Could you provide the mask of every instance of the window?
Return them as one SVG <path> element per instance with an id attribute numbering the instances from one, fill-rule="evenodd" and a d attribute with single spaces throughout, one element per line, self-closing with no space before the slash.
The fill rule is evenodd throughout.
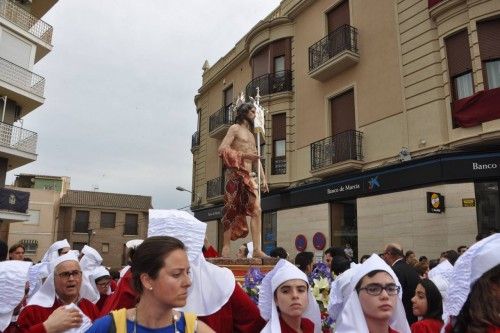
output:
<path id="1" fill-rule="evenodd" d="M 101 212 L 101 216 L 100 227 L 103 228 L 115 228 L 116 213 L 106 212 Z"/>
<path id="2" fill-rule="evenodd" d="M 488 88 L 491 89 L 500 88 L 500 58 L 499 60 L 491 61 L 485 63 L 486 67 L 487 79 Z"/>
<path id="3" fill-rule="evenodd" d="M 272 116 L 272 137 L 273 141 L 272 162 L 272 175 L 281 174 L 286 174 L 286 113 L 281 113 Z"/>
<path id="4" fill-rule="evenodd" d="M 485 83 L 487 89 L 500 88 L 500 17 L 492 20 L 478 22 L 477 25 L 479 47 L 483 70 L 483 75 Z"/>
<path id="5" fill-rule="evenodd" d="M 274 58 L 274 72 L 278 75 L 284 76 L 285 66 L 285 56 L 283 55 Z"/>
<path id="6" fill-rule="evenodd" d="M 474 92 L 473 88 L 472 67 L 469 44 L 468 33 L 466 29 L 445 38 L 445 43 L 447 56 L 449 75 L 451 83 L 452 100 L 454 101 L 471 96 Z"/>
<path id="7" fill-rule="evenodd" d="M 89 211 L 83 211 L 77 210 L 75 215 L 75 219 L 74 228 L 73 232 L 78 233 L 87 233 L 89 228 Z"/>
<path id="8" fill-rule="evenodd" d="M 470 73 L 463 74 L 453 78 L 453 84 L 455 92 L 456 96 L 455 94 L 456 99 L 460 99 L 468 97 L 472 95 L 473 94 L 473 90 L 472 73 L 468 72 Z"/>
<path id="9" fill-rule="evenodd" d="M 30 216 L 30 217 L 29 221 L 24 222 L 23 224 L 36 225 L 40 224 L 39 223 L 40 215 L 40 211 L 38 210 L 29 210 L 28 212 Z"/>
<path id="10" fill-rule="evenodd" d="M 331 130 L 332 136 L 342 133 L 347 131 L 356 129 L 355 120 L 355 110 L 354 95 L 354 91 L 355 90 L 351 89 L 346 92 L 332 98 L 330 102 L 331 111 Z"/>
<path id="11" fill-rule="evenodd" d="M 36 254 L 36 253 L 38 246 L 38 241 L 36 240 L 21 240 L 20 242 L 25 248 L 25 254 Z"/>
<path id="12" fill-rule="evenodd" d="M 265 253 L 269 255 L 272 250 L 277 247 L 277 212 L 263 213 L 262 224 L 262 244 L 263 244 L 262 248 Z"/>
<path id="13" fill-rule="evenodd" d="M 102 245 L 101 252 L 104 253 L 108 253 L 109 251 L 109 243 L 102 243 Z"/>
<path id="14" fill-rule="evenodd" d="M 126 214 L 125 219 L 124 231 L 124 235 L 137 235 L 138 233 L 138 215 L 136 214 Z"/>
<path id="15" fill-rule="evenodd" d="M 75 250 L 81 251 L 83 248 L 87 243 L 83 242 L 73 242 L 73 246 L 72 249 Z"/>
<path id="16" fill-rule="evenodd" d="M 326 14 L 327 15 L 328 33 L 332 32 L 344 25 L 350 25 L 349 1 L 347 0 L 338 5 L 333 9 Z"/>

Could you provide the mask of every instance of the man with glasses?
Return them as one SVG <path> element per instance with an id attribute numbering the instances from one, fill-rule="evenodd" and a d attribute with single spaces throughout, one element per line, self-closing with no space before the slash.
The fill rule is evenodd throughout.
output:
<path id="1" fill-rule="evenodd" d="M 383 258 L 387 264 L 391 267 L 398 278 L 402 288 L 402 301 L 404 306 L 407 319 L 410 325 L 418 319 L 413 315 L 411 299 L 414 295 L 416 287 L 420 280 L 420 278 L 416 270 L 405 262 L 404 257 L 404 253 L 401 245 L 394 243 L 386 245 L 383 255 Z"/>
<path id="2" fill-rule="evenodd" d="M 84 332 L 98 316 L 98 312 L 94 304 L 85 297 L 93 294 L 88 283 L 82 283 L 83 278 L 77 255 L 72 252 L 59 257 L 51 262 L 52 271 L 40 289 L 31 299 L 28 306 L 22 310 L 18 320 L 19 332 L 48 333 L 56 333 L 66 331 L 70 329 L 78 328 Z"/>

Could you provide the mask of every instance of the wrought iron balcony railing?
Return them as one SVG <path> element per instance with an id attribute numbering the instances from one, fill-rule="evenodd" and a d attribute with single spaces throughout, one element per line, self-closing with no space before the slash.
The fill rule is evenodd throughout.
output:
<path id="1" fill-rule="evenodd" d="M 192 149 L 199 147 L 200 141 L 199 131 L 196 131 L 192 136 L 191 150 Z"/>
<path id="2" fill-rule="evenodd" d="M 0 16 L 4 17 L 7 20 L 34 36 L 40 39 L 49 44 L 53 43 L 52 42 L 53 27 L 47 23 L 31 14 L 11 1 L 7 0 L 0 0 Z"/>
<path id="3" fill-rule="evenodd" d="M 221 176 L 216 178 L 212 179 L 207 182 L 207 199 L 213 198 L 224 194 L 224 189 L 225 183 L 224 176 Z"/>
<path id="4" fill-rule="evenodd" d="M 286 174 L 286 156 L 281 156 L 277 157 L 273 157 L 272 160 L 272 173 L 273 175 L 277 175 Z"/>
<path id="5" fill-rule="evenodd" d="M 0 80 L 4 81 L 28 92 L 32 93 L 42 98 L 44 93 L 45 80 L 44 78 L 36 74 L 5 59 L 0 58 Z"/>
<path id="6" fill-rule="evenodd" d="M 357 39 L 358 34 L 357 29 L 349 25 L 343 25 L 330 33 L 326 36 L 311 46 L 309 48 L 309 70 L 312 71 L 340 53 L 344 51 L 351 51 L 358 54 Z"/>
<path id="7" fill-rule="evenodd" d="M 260 96 L 263 96 L 275 93 L 288 91 L 292 91 L 292 71 L 288 70 L 267 74 L 257 77 L 247 84 L 246 89 L 246 93 L 247 97 L 256 97 L 256 88 L 259 87 Z"/>
<path id="8" fill-rule="evenodd" d="M 27 153 L 36 154 L 37 142 L 37 133 L 18 127 L 11 125 L 6 123 L 0 122 L 0 146 L 15 149 Z"/>
<path id="9" fill-rule="evenodd" d="M 333 164 L 348 160 L 356 160 L 360 161 L 363 159 L 362 150 L 362 132 L 354 130 L 349 130 L 338 134 L 315 142 L 310 145 L 311 151 L 311 170 L 314 171 Z"/>
<path id="10" fill-rule="evenodd" d="M 223 107 L 209 117 L 209 132 L 211 132 L 224 125 L 230 125 L 234 122 L 234 118 L 235 116 L 233 110 L 233 104 L 229 104 L 229 105 Z"/>

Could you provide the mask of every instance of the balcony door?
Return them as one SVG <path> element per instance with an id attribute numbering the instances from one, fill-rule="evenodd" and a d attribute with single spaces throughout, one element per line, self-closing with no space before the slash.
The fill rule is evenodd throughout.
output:
<path id="1" fill-rule="evenodd" d="M 231 106 L 233 102 L 233 86 L 230 86 L 230 87 L 224 90 L 223 94 L 225 111 L 224 112 L 224 123 L 227 124 L 233 123 L 234 119 L 233 115 L 231 114 L 232 110 Z"/>
<path id="2" fill-rule="evenodd" d="M 349 0 L 344 0 L 337 6 L 328 12 L 327 14 L 328 34 L 334 31 L 340 27 L 344 25 L 350 25 L 349 4 Z"/>
<path id="3" fill-rule="evenodd" d="M 330 103 L 331 111 L 331 135 L 334 136 L 349 130 L 356 130 L 355 119 L 354 96 L 354 90 L 352 89 L 331 99 Z"/>

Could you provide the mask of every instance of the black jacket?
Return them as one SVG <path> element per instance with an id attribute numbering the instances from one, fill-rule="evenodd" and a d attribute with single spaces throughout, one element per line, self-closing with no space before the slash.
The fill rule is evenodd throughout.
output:
<path id="1" fill-rule="evenodd" d="M 413 315 L 411 298 L 415 295 L 415 291 L 416 287 L 420 280 L 420 278 L 417 272 L 413 267 L 409 265 L 403 260 L 399 260 L 393 264 L 392 268 L 399 280 L 401 284 L 402 288 L 402 300 L 405 310 L 406 315 L 409 325 L 417 321 L 417 318 Z"/>

